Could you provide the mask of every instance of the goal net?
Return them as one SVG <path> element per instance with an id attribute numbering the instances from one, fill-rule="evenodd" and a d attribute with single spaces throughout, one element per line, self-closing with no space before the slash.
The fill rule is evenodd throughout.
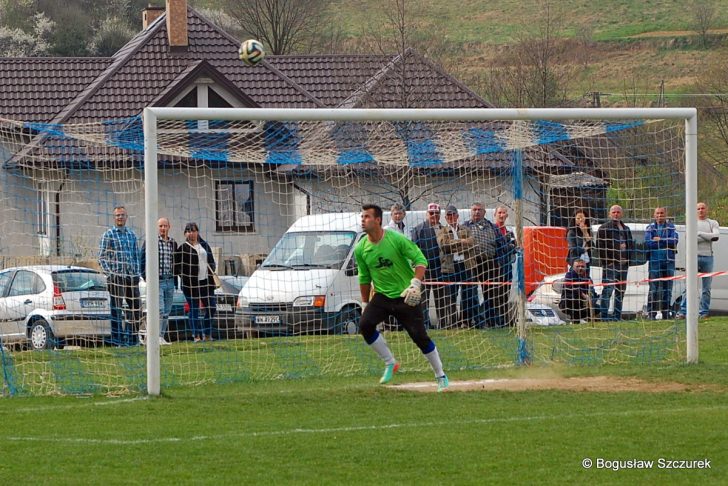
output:
<path id="1" fill-rule="evenodd" d="M 4 394 L 129 393 L 170 386 L 326 375 L 378 375 L 383 364 L 357 332 L 362 309 L 354 247 L 361 237 L 361 205 L 374 203 L 384 209 L 382 225 L 411 239 L 429 261 L 423 291 L 422 316 L 448 373 L 518 365 L 639 363 L 648 365 L 686 359 L 685 320 L 674 315 L 685 285 L 686 252 L 685 226 L 694 215 L 686 212 L 686 120 L 689 110 L 629 111 L 617 118 L 607 110 L 542 113 L 489 110 L 470 111 L 314 110 L 147 110 L 146 156 L 142 117 L 90 124 L 52 125 L 0 120 L 0 142 L 4 161 L 0 174 L 0 333 Z M 378 325 L 405 372 L 428 371 L 430 367 L 399 322 L 392 317 Z M 659 231 L 674 227 L 675 246 L 653 245 L 649 226 L 660 207 L 667 216 Z M 659 254 L 674 262 L 664 274 L 650 273 L 650 259 Z M 622 208 L 620 231 L 603 231 L 616 207 Z M 157 236 L 166 222 L 176 246 L 165 246 Z M 573 265 L 586 267 L 575 282 Z M 577 211 L 587 218 L 586 225 L 577 225 Z M 169 301 L 167 318 L 160 292 Z"/>

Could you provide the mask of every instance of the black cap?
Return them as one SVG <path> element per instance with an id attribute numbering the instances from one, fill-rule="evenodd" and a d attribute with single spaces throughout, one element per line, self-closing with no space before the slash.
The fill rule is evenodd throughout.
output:
<path id="1" fill-rule="evenodd" d="M 446 214 L 458 214 L 458 211 L 456 207 L 452 205 L 446 207 Z"/>

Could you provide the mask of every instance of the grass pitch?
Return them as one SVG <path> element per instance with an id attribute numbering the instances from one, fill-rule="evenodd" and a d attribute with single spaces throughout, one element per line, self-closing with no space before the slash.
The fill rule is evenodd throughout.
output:
<path id="1" fill-rule="evenodd" d="M 650 392 L 596 392 L 545 390 L 521 391 L 473 391 L 438 394 L 403 391 L 377 385 L 373 378 L 313 378 L 169 389 L 159 398 L 126 398 L 20 397 L 0 399 L 0 480 L 4 484 L 58 483 L 63 484 L 207 483 L 212 484 L 380 484 L 384 483 L 451 484 L 695 484 L 722 484 L 728 476 L 728 373 L 728 319 L 712 319 L 700 324 L 701 364 L 690 366 L 681 363 L 662 366 L 612 365 L 593 367 L 537 367 L 496 371 L 469 371 L 450 374 L 453 381 L 492 378 L 538 378 L 606 376 L 685 385 L 682 391 Z M 659 460 L 710 460 L 710 469 L 663 469 Z M 431 381 L 430 373 L 399 373 L 395 383 Z M 655 461 L 650 469 L 627 468 L 636 461 Z M 592 460 L 592 468 L 582 466 L 586 459 Z"/>

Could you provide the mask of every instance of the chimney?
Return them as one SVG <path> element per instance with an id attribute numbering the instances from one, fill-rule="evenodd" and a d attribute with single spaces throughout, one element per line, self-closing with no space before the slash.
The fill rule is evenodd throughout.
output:
<path id="1" fill-rule="evenodd" d="M 165 10 L 164 7 L 160 7 L 150 5 L 142 11 L 143 29 L 147 29 L 153 22 L 163 14 Z"/>
<path id="2" fill-rule="evenodd" d="M 188 39 L 187 16 L 187 0 L 166 0 L 166 20 L 169 43 L 170 51 L 186 51 L 189 44 Z"/>

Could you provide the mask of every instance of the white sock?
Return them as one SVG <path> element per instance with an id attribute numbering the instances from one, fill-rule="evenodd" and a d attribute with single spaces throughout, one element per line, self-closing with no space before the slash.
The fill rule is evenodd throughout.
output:
<path id="1" fill-rule="evenodd" d="M 435 374 L 436 379 L 445 375 L 440 357 L 436 347 L 434 350 L 424 355 L 428 360 Z"/>
<path id="2" fill-rule="evenodd" d="M 396 362 L 396 361 L 382 334 L 380 334 L 377 338 L 370 346 L 381 358 L 387 366 Z"/>

